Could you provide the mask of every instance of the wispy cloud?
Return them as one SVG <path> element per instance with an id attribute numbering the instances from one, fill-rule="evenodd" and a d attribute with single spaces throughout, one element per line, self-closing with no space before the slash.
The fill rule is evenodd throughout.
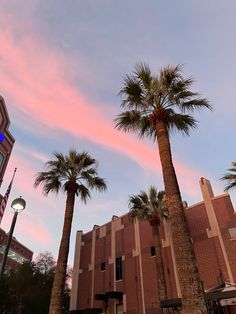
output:
<path id="1" fill-rule="evenodd" d="M 81 93 L 77 87 L 73 86 L 71 79 L 71 73 L 67 72 L 68 65 L 64 58 L 58 51 L 48 47 L 47 45 L 41 38 L 24 36 L 17 40 L 15 40 L 12 30 L 0 34 L 1 54 L 1 59 L 0 63 L 3 69 L 0 74 L 0 83 L 3 88 L 4 93 L 16 110 L 23 112 L 34 125 L 32 132 L 43 127 L 47 136 L 47 130 L 54 130 L 54 137 L 56 134 L 56 130 L 66 131 L 74 136 L 86 139 L 106 147 L 110 149 L 118 151 L 137 161 L 141 166 L 146 167 L 155 171 L 160 171 L 160 163 L 155 149 L 139 141 L 133 136 L 120 133 L 114 129 L 114 124 L 96 104 L 92 103 L 85 97 Z M 194 189 L 191 185 L 189 178 L 196 177 L 201 175 L 196 170 L 186 166 L 176 161 L 176 166 L 179 171 L 179 176 L 183 182 L 183 186 L 190 194 L 194 193 Z"/>
<path id="2" fill-rule="evenodd" d="M 30 159 L 34 159 L 37 161 L 43 162 L 44 163 L 49 160 L 50 156 L 44 153 L 38 149 L 38 150 L 34 148 L 27 146 L 23 144 L 18 144 L 17 141 L 14 147 L 14 152 L 17 154 L 26 155 L 30 157 Z"/>

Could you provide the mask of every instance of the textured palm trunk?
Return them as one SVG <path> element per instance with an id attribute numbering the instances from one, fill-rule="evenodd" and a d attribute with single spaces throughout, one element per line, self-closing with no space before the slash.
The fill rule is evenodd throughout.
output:
<path id="1" fill-rule="evenodd" d="M 162 251 L 160 238 L 159 229 L 158 225 L 153 225 L 152 228 L 153 234 L 154 244 L 157 250 L 156 255 L 156 264 L 157 280 L 159 297 L 159 301 L 167 299 L 167 292 L 165 278 L 163 260 L 162 255 Z"/>
<path id="2" fill-rule="evenodd" d="M 169 212 L 169 216 L 173 238 L 173 242 L 177 268 L 182 297 L 182 313 L 187 314 L 194 314 L 207 313 L 206 306 L 204 300 L 204 293 L 196 264 L 196 260 L 184 210 L 175 171 L 172 160 L 171 150 L 168 131 L 164 122 L 157 122 L 156 125 L 157 140 L 159 149 L 159 152 L 162 168 L 164 183 L 166 196 Z"/>
<path id="3" fill-rule="evenodd" d="M 75 193 L 74 189 L 67 191 L 66 207 L 65 210 L 63 230 L 60 245 L 57 263 L 53 284 L 50 305 L 49 314 L 62 314 L 63 298 L 67 266 L 67 262 L 69 250 L 71 228 L 73 216 L 75 197 Z"/>

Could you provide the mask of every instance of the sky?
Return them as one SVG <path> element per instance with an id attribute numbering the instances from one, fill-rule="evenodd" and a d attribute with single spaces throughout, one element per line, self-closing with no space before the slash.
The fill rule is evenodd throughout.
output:
<path id="1" fill-rule="evenodd" d="M 235 39 L 236 19 L 236 4 L 234 0 L 223 1 L 217 0 L 146 0 L 25 0 L 23 5 L 21 0 L 0 0 L 0 94 L 5 100 L 11 121 L 10 131 L 16 140 L 0 192 L 4 195 L 16 166 L 17 172 L 1 226 L 5 231 L 9 230 L 12 217 L 10 202 L 21 195 L 27 202 L 26 210 L 19 215 L 14 236 L 34 252 L 34 256 L 47 250 L 57 257 L 64 215 L 65 194 L 43 196 L 41 188 L 34 189 L 33 184 L 37 172 L 44 170 L 44 163 L 51 158 L 54 151 L 65 153 L 72 147 L 79 152 L 86 151 L 98 161 L 98 174 L 106 180 L 108 189 L 105 193 L 92 192 L 92 198 L 85 205 L 77 198 L 71 236 L 69 264 L 73 265 L 73 259 L 76 230 L 90 231 L 94 224 L 101 225 L 109 221 L 113 215 L 124 215 L 128 210 L 128 197 L 148 188 L 151 184 L 163 190 L 163 183 L 157 144 L 146 139 L 140 141 L 135 134 L 125 134 L 114 129 L 114 119 L 120 111 L 120 100 L 118 93 L 122 87 L 124 75 L 132 73 L 137 62 L 146 62 L 155 74 L 164 66 L 182 64 L 184 77 L 192 76 L 195 80 L 193 90 L 208 98 L 214 110 L 197 112 L 194 117 L 199 121 L 198 129 L 192 131 L 189 137 L 176 134 L 171 137 L 172 153 L 183 199 L 191 205 L 202 200 L 199 184 L 200 177 L 208 178 L 212 184 L 215 195 L 222 194 L 225 183 L 219 180 L 236 156 L 234 141 L 236 107 L 234 101 L 236 78 L 236 43 Z M 231 199 L 236 204 L 236 193 L 232 190 Z"/>

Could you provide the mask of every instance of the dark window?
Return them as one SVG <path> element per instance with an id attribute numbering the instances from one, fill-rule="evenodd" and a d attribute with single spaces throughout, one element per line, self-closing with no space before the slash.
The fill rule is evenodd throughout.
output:
<path id="1" fill-rule="evenodd" d="M 102 262 L 100 266 L 100 270 L 103 271 L 107 270 L 106 269 L 106 263 L 104 262 Z"/>
<path id="2" fill-rule="evenodd" d="M 122 280 L 122 257 L 117 257 L 116 260 L 116 280 Z"/>
<path id="3" fill-rule="evenodd" d="M 149 249 L 151 249 L 151 256 L 156 256 L 156 250 L 155 246 L 153 246 Z"/>
<path id="4" fill-rule="evenodd" d="M 1 169 L 4 162 L 4 157 L 0 152 L 0 169 Z"/>

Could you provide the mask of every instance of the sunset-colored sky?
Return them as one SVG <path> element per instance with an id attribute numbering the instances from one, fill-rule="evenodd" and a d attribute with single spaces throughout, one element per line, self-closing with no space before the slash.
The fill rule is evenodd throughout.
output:
<path id="1" fill-rule="evenodd" d="M 16 141 L 0 192 L 4 194 L 12 175 L 14 168 L 18 168 L 7 208 L 1 226 L 6 232 L 10 228 L 11 218 L 10 201 L 21 194 L 27 202 L 27 208 L 18 218 L 15 233 L 16 238 L 30 248 L 37 255 L 40 251 L 50 250 L 56 258 L 61 234 L 64 213 L 65 195 L 43 197 L 41 189 L 34 189 L 33 184 L 36 173 L 43 170 L 44 162 L 51 158 L 54 151 L 66 153 L 70 148 L 75 148 L 80 152 L 86 150 L 99 161 L 98 173 L 107 180 L 108 190 L 104 193 L 92 192 L 92 198 L 85 206 L 77 199 L 71 238 L 70 262 L 72 266 L 75 235 L 76 230 L 88 231 L 96 224 L 100 225 L 110 220 L 113 215 L 121 215 L 127 212 L 127 198 L 152 184 L 163 190 L 157 145 L 149 140 L 139 140 L 135 134 L 124 134 L 115 130 L 113 120 L 119 112 L 120 99 L 117 95 L 121 87 L 124 74 L 131 73 L 138 61 L 147 62 L 156 74 L 163 65 L 183 64 L 184 74 L 195 78 L 194 89 L 210 100 L 214 112 L 203 111 L 195 115 L 200 125 L 188 138 L 177 134 L 171 138 L 174 160 L 183 198 L 190 204 L 202 201 L 198 181 L 202 175 L 211 180 L 215 194 L 223 193 L 224 183 L 219 180 L 236 157 L 235 134 L 235 124 L 236 48 L 235 34 L 236 24 L 236 4 L 234 0 L 225 1 L 217 0 L 164 0 L 85 0 L 1 0 L 0 5 L 0 94 L 4 97 L 11 121 L 10 130 Z M 236 202 L 236 192 L 231 192 L 232 201 Z"/>

